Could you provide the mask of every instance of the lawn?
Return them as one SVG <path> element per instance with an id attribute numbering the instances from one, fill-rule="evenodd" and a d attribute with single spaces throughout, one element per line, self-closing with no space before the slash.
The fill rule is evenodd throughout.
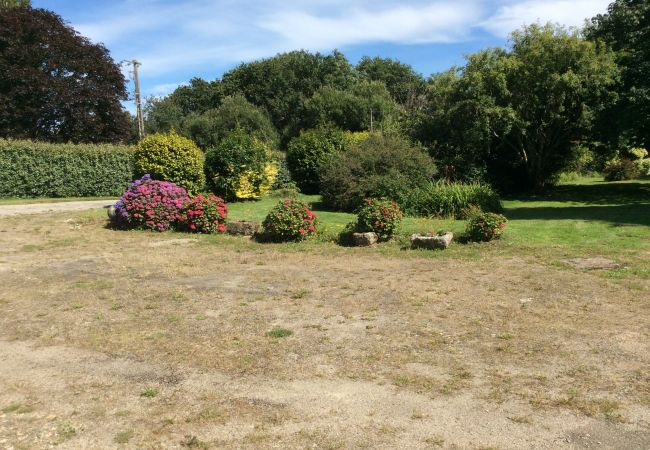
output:
<path id="1" fill-rule="evenodd" d="M 649 182 L 610 183 L 584 180 L 579 184 L 563 185 L 544 195 L 504 201 L 509 222 L 503 240 L 487 244 L 454 244 L 445 252 L 410 251 L 407 247 L 410 232 L 449 229 L 462 233 L 463 221 L 407 219 L 397 240 L 371 248 L 342 248 L 331 241 L 352 216 L 324 211 L 311 196 L 325 229 L 316 240 L 292 244 L 261 244 L 242 237 L 116 231 L 106 227 L 106 210 L 0 217 L 0 448 L 386 448 L 507 449 L 534 448 L 650 448 L 650 274 Z M 261 220 L 278 198 L 229 205 L 232 218 Z M 626 268 L 589 271 L 567 266 L 567 257 L 609 257 Z"/>

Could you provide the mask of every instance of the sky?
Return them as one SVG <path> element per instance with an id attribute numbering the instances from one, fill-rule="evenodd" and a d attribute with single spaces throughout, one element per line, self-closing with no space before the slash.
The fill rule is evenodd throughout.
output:
<path id="1" fill-rule="evenodd" d="M 606 12 L 609 0 L 372 0 L 176 0 L 32 0 L 32 6 L 53 10 L 80 33 L 95 42 L 101 42 L 108 48 L 115 62 L 136 59 L 142 63 L 139 72 L 143 97 L 166 95 L 195 76 L 212 81 L 240 63 L 272 56 L 277 53 L 300 49 L 328 53 L 335 49 L 343 52 L 353 64 L 363 56 L 390 57 L 411 65 L 425 77 L 463 63 L 464 55 L 488 47 L 507 46 L 509 32 L 528 24 L 552 22 L 568 26 L 582 26 L 587 18 Z M 133 112 L 132 104 L 126 104 L 127 108 Z"/>

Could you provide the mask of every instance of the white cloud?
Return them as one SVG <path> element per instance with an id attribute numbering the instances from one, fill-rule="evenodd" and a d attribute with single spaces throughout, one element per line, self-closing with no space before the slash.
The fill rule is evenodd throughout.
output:
<path id="1" fill-rule="evenodd" d="M 78 31 L 95 41 L 104 42 L 117 60 L 135 58 L 141 61 L 148 76 L 158 76 L 175 72 L 182 68 L 188 70 L 210 66 L 223 66 L 272 55 L 278 52 L 299 49 L 322 51 L 371 43 L 411 44 L 418 43 L 448 43 L 475 39 L 476 31 L 482 29 L 501 38 L 524 24 L 552 21 L 572 26 L 581 26 L 585 19 L 605 10 L 610 0 L 376 0 L 371 3 L 362 0 L 195 0 L 182 2 L 165 0 L 124 0 L 105 3 L 92 11 L 93 19 L 73 24 Z"/>
<path id="2" fill-rule="evenodd" d="M 529 25 L 535 23 L 545 23 L 549 22 L 556 23 L 571 27 L 582 27 L 586 19 L 606 11 L 607 7 L 612 0 L 535 0 L 511 1 L 499 6 L 494 14 L 482 22 L 482 27 L 496 36 L 504 37 L 513 31 L 520 28 L 524 25 Z"/>

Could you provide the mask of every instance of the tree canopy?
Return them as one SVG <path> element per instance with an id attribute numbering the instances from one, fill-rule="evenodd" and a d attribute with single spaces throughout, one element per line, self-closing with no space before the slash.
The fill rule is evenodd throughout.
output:
<path id="1" fill-rule="evenodd" d="M 650 65 L 650 3 L 646 0 L 615 0 L 609 7 L 607 13 L 594 17 L 586 28 L 586 35 L 591 40 L 604 42 L 616 52 L 616 58 L 621 71 L 621 79 L 615 90 L 619 96 L 618 101 L 605 111 L 599 123 L 601 135 L 618 147 L 633 146 L 650 146 Z"/>
<path id="2" fill-rule="evenodd" d="M 113 142 L 127 139 L 130 132 L 129 116 L 122 107 L 121 101 L 127 99 L 124 77 L 104 46 L 92 43 L 63 22 L 61 17 L 50 11 L 20 6 L 13 8 L 2 8 L 0 15 L 0 137 L 25 138 L 57 142 Z"/>

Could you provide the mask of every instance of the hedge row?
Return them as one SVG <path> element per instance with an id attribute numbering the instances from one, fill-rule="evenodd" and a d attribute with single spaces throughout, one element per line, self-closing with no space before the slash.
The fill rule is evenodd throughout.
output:
<path id="1" fill-rule="evenodd" d="M 0 197 L 77 197 L 100 196 L 120 196 L 132 181 L 134 170 L 132 149 L 128 146 L 85 144 L 53 144 L 20 140 L 8 140 L 0 139 Z"/>

